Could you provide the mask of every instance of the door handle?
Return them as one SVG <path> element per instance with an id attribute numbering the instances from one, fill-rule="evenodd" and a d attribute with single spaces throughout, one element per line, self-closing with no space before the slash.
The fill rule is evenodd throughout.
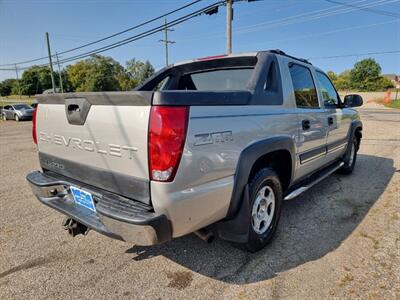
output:
<path id="1" fill-rule="evenodd" d="M 79 112 L 80 110 L 80 108 L 78 104 L 71 104 L 69 105 L 68 105 L 67 109 L 69 113 L 75 112 Z"/>
<path id="2" fill-rule="evenodd" d="M 310 129 L 310 121 L 308 120 L 303 120 L 302 122 L 302 126 L 303 130 L 307 130 Z"/>
<path id="3" fill-rule="evenodd" d="M 328 125 L 333 125 L 334 123 L 333 117 L 328 117 Z"/>

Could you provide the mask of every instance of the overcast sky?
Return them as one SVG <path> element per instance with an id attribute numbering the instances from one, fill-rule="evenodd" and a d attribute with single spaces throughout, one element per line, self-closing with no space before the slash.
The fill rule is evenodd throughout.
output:
<path id="1" fill-rule="evenodd" d="M 390 15 L 400 15 L 400 0 L 336 0 L 353 5 L 367 5 L 372 9 L 389 12 L 380 14 L 351 8 L 330 3 L 324 0 L 267 0 L 257 2 L 239 2 L 234 4 L 233 39 L 233 52 L 243 52 L 270 49 L 280 49 L 292 55 L 311 59 L 312 63 L 324 69 L 339 72 L 351 68 L 356 61 L 368 57 L 374 57 L 381 65 L 384 73 L 400 73 L 400 54 L 366 55 L 325 59 L 316 59 L 320 57 L 335 56 L 361 53 L 400 50 L 400 19 Z M 59 1 L 0 0 L 0 64 L 13 63 L 47 55 L 44 35 L 47 30 L 50 35 L 52 51 L 62 51 L 94 40 L 132 26 L 190 2 L 174 0 L 84 1 L 71 0 Z M 170 33 L 170 39 L 177 42 L 170 47 L 170 62 L 225 53 L 225 7 L 220 7 L 219 14 L 211 16 L 201 16 L 174 27 L 174 31 Z M 158 40 L 163 38 L 163 34 L 159 33 L 149 37 L 103 53 L 114 58 L 124 65 L 127 60 L 133 58 L 148 60 L 158 69 L 164 65 L 164 47 Z M 64 54 L 64 58 L 87 51 L 130 36 L 160 24 L 159 21 L 147 26 L 73 53 Z M 175 15 L 169 17 L 170 20 L 215 2 L 205 0 Z M 0 71 L 0 80 L 10 77 L 15 77 L 15 72 Z"/>

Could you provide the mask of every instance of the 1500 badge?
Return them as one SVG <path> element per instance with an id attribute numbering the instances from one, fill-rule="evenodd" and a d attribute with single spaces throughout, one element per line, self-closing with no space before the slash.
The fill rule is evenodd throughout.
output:
<path id="1" fill-rule="evenodd" d="M 66 136 L 55 134 L 50 134 L 43 132 L 39 132 L 39 140 L 45 142 L 84 151 L 100 153 L 100 154 L 123 158 L 124 157 L 130 159 L 134 158 L 134 154 L 138 149 L 135 147 L 125 145 L 113 144 L 107 144 L 92 140 Z"/>
<path id="2" fill-rule="evenodd" d="M 224 131 L 222 132 L 207 133 L 201 134 L 196 134 L 195 137 L 195 141 L 194 146 L 207 145 L 205 144 L 223 143 L 233 141 L 233 136 L 232 131 Z"/>

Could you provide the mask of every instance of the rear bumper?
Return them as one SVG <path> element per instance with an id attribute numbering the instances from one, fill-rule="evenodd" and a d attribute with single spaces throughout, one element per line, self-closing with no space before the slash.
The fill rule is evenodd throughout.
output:
<path id="1" fill-rule="evenodd" d="M 31 186 L 33 192 L 40 202 L 64 214 L 94 230 L 109 237 L 134 243 L 138 245 L 152 245 L 161 243 L 170 240 L 172 236 L 171 224 L 165 215 L 159 215 L 155 213 L 151 207 L 142 203 L 90 186 L 84 184 L 74 180 L 52 172 L 43 173 L 38 171 L 27 174 L 27 179 Z M 78 187 L 91 193 L 95 202 L 96 212 L 90 210 L 75 203 L 70 192 L 70 186 Z"/>

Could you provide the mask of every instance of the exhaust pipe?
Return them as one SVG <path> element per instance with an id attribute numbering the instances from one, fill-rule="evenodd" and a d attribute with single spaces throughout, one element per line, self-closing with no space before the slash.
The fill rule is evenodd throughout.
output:
<path id="1" fill-rule="evenodd" d="M 66 217 L 63 221 L 62 224 L 63 228 L 68 231 L 69 235 L 70 235 L 73 237 L 80 234 L 87 235 L 90 230 L 91 229 L 71 218 Z"/>
<path id="2" fill-rule="evenodd" d="M 204 228 L 194 232 L 194 234 L 198 236 L 201 239 L 207 243 L 209 243 L 213 242 L 215 237 L 212 231 L 208 230 Z"/>

